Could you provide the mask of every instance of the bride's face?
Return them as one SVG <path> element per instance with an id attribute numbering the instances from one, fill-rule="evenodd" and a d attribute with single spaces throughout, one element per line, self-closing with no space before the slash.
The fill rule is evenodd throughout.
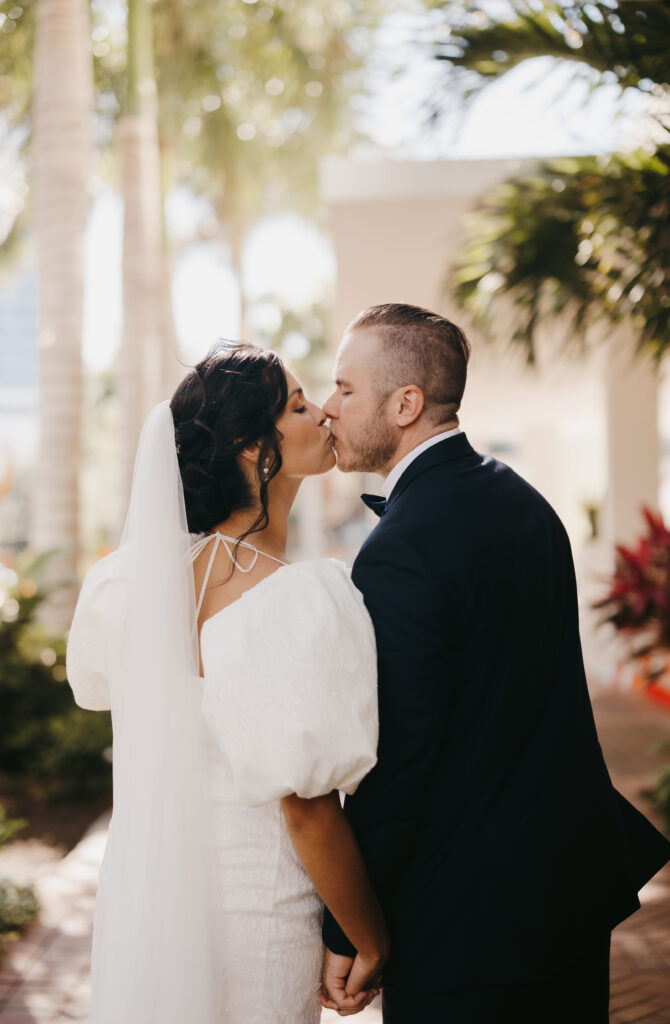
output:
<path id="1" fill-rule="evenodd" d="M 336 460 L 330 428 L 326 424 L 326 416 L 319 406 L 307 400 L 297 379 L 287 369 L 286 376 L 289 397 L 285 409 L 276 422 L 276 426 L 282 436 L 280 444 L 282 457 L 282 467 L 278 476 L 302 478 L 327 472 L 334 467 Z"/>

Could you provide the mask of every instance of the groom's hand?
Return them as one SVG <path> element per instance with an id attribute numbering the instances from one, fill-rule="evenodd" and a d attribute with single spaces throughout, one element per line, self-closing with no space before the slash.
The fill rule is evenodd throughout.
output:
<path id="1" fill-rule="evenodd" d="M 356 983 L 356 994 L 348 993 L 347 989 L 351 972 L 359 957 L 353 958 L 347 956 L 335 954 L 326 948 L 324 964 L 322 989 L 319 995 L 319 1000 L 324 1007 L 335 1010 L 342 1016 L 352 1015 L 361 1011 L 378 995 L 379 989 L 374 987 L 366 990 Z M 363 977 L 359 966 L 357 977 Z"/>

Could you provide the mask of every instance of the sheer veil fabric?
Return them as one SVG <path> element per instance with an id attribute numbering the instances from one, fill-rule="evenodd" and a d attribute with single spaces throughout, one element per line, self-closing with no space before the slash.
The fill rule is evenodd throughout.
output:
<path id="1" fill-rule="evenodd" d="M 190 538 L 177 458 L 172 414 L 167 400 L 152 409 L 143 428 L 136 457 L 130 501 L 119 553 L 126 597 L 124 619 L 113 645 L 111 704 L 114 735 L 113 758 L 114 805 L 96 905 L 92 953 L 92 997 L 89 1024 L 219 1024 L 222 995 L 217 988 L 216 907 L 216 877 L 207 792 L 205 723 L 202 714 Z"/>

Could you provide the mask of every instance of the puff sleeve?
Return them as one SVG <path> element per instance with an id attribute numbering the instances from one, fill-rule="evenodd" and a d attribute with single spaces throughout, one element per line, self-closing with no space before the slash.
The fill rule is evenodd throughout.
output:
<path id="1" fill-rule="evenodd" d="M 332 558 L 289 565 L 264 580 L 203 625 L 201 642 L 204 669 L 203 710 L 207 724 L 229 765 L 235 796 L 241 803 L 256 806 L 293 794 L 309 799 L 339 789 L 351 795 L 376 762 L 378 731 L 376 644 L 373 627 L 359 591 L 354 586 L 345 566 Z"/>
<path id="2" fill-rule="evenodd" d="M 120 595 L 119 552 L 114 552 L 94 564 L 85 576 L 79 595 L 68 637 L 66 655 L 66 673 L 76 703 L 83 708 L 91 710 L 109 710 L 111 706 L 109 682 L 112 637 L 121 609 Z"/>

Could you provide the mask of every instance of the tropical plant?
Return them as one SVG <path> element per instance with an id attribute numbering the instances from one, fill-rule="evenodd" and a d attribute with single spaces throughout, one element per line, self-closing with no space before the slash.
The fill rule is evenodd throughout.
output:
<path id="1" fill-rule="evenodd" d="M 353 70 L 362 63 L 349 38 L 374 23 L 375 0 L 314 0 L 300 7 L 288 0 L 274 6 L 252 3 L 167 0 L 158 5 L 142 0 L 128 0 L 126 75 L 119 74 L 114 48 L 109 43 L 100 63 L 110 62 L 109 85 L 121 114 L 118 131 L 124 203 L 124 339 L 119 366 L 124 410 L 123 492 L 127 492 L 139 427 L 149 407 L 162 396 L 169 375 L 163 364 L 171 358 L 167 348 L 175 348 L 169 297 L 170 242 L 162 216 L 162 198 L 180 184 L 205 200 L 202 224 L 194 236 L 225 238 L 240 288 L 241 336 L 247 336 L 247 304 L 242 255 L 247 230 L 265 213 L 290 206 L 314 209 L 305 196 L 314 197 L 317 159 L 324 146 L 336 146 L 344 123 L 349 123 L 347 101 L 354 87 Z"/>
<path id="2" fill-rule="evenodd" d="M 593 605 L 605 613 L 602 621 L 610 623 L 625 636 L 633 641 L 635 655 L 640 655 L 659 647 L 670 647 L 670 533 L 661 515 L 645 508 L 643 512 L 648 532 L 641 537 L 635 547 L 617 546 L 617 558 L 615 571 L 610 581 L 608 594 Z"/>
<path id="3" fill-rule="evenodd" d="M 17 158 L 21 156 L 29 136 L 29 118 L 33 76 L 32 59 L 34 45 L 36 0 L 26 0 L 21 4 L 1 5 L 10 9 L 0 12 L 0 119 L 5 151 L 15 153 Z M 17 259 L 17 251 L 22 245 L 27 223 L 25 196 L 26 187 L 24 166 L 19 163 L 15 171 L 15 181 L 13 189 L 10 181 L 4 181 L 7 189 L 0 213 L 0 269 Z"/>
<path id="4" fill-rule="evenodd" d="M 93 89 L 88 0 L 39 0 L 36 6 L 35 69 L 32 109 L 32 189 L 39 287 L 39 439 L 31 536 L 35 550 L 58 549 L 58 556 L 50 561 L 49 573 L 65 585 L 55 590 L 42 612 L 52 629 L 63 628 L 72 613 L 77 591 L 77 566 L 80 432 L 82 377 L 81 349 L 85 229 L 88 206 L 92 147 Z"/>
<path id="5" fill-rule="evenodd" d="M 154 73 L 153 16 L 154 5 L 147 0 L 127 0 L 127 59 L 123 109 L 117 130 L 124 211 L 123 249 L 123 337 L 119 367 L 121 401 L 124 414 L 122 424 L 120 510 L 126 506 L 129 493 L 136 447 L 142 423 L 151 407 L 166 396 L 163 392 L 164 337 L 162 292 L 163 230 L 160 159 L 158 134 L 156 82 Z"/>
<path id="6" fill-rule="evenodd" d="M 288 208 L 314 214 L 318 159 L 325 150 L 343 149 L 353 138 L 351 99 L 363 86 L 361 71 L 372 31 L 382 12 L 381 0 L 281 0 L 275 3 L 196 0 L 167 0 L 156 8 L 156 47 L 161 151 L 172 176 L 165 188 L 179 182 L 206 200 L 201 229 L 204 236 L 225 238 L 240 288 L 242 335 L 246 334 L 247 302 L 241 255 L 248 230 L 263 215 Z"/>
<path id="7" fill-rule="evenodd" d="M 642 151 L 605 157 L 565 158 L 544 163 L 535 175 L 503 184 L 486 196 L 480 208 L 468 217 L 469 239 L 450 278 L 456 297 L 486 327 L 504 295 L 515 305 L 514 340 L 523 343 L 529 363 L 535 362 L 537 327 L 543 317 L 565 315 L 573 321 L 567 338 L 583 346 L 586 328 L 603 316 L 613 323 L 628 317 L 637 328 L 638 346 L 659 362 L 670 343 L 670 253 L 667 242 L 670 207 L 670 145 L 651 154 Z"/>
<path id="8" fill-rule="evenodd" d="M 476 91 L 488 82 L 499 78 L 527 59 L 545 55 L 583 65 L 595 71 L 603 82 L 617 82 L 622 89 L 631 87 L 663 92 L 670 81 L 670 7 L 666 0 L 574 0 L 509 0 L 503 5 L 482 7 L 475 3 L 448 0 L 442 6 L 444 17 L 435 55 L 437 59 L 461 70 L 469 91 Z"/>
<path id="9" fill-rule="evenodd" d="M 318 155 L 325 149 L 341 148 L 352 137 L 349 100 L 361 86 L 360 72 L 372 29 L 381 13 L 381 0 L 278 0 L 273 3 L 199 0 L 128 0 L 126 25 L 118 16 L 124 5 L 91 3 L 92 31 L 80 32 L 89 7 L 84 0 L 26 0 L 22 7 L 13 5 L 0 28 L 11 46 L 11 61 L 0 53 L 0 97 L 7 99 L 7 117 L 25 144 L 33 144 L 32 160 L 46 186 L 59 181 L 44 159 L 51 158 L 37 136 L 31 137 L 30 98 L 35 82 L 35 115 L 54 93 L 47 84 L 52 64 L 69 54 L 59 87 L 89 90 L 85 63 L 94 60 L 96 136 L 111 172 L 118 141 L 125 212 L 124 251 L 124 344 L 119 367 L 124 395 L 125 485 L 144 411 L 173 384 L 176 343 L 170 296 L 170 244 L 165 226 L 162 199 L 179 183 L 206 203 L 196 237 L 224 238 L 240 285 L 242 335 L 245 331 L 246 303 L 241 254 L 249 227 L 266 212 L 298 206 L 313 213 Z M 32 536 L 35 544 L 62 543 L 68 550 L 63 569 L 70 574 L 76 552 L 76 490 L 79 369 L 73 363 L 73 348 L 55 369 L 56 350 L 45 349 L 44 457 L 37 472 L 37 516 Z M 93 98 L 80 91 L 74 103 L 61 101 L 58 116 L 69 116 L 68 131 L 79 133 L 76 140 L 55 132 L 45 140 L 57 138 L 65 161 L 81 158 L 68 199 L 81 203 L 71 218 L 70 246 L 81 236 L 81 208 L 87 193 L 82 181 L 88 157 L 81 147 Z M 40 61 L 53 60 L 37 80 L 32 74 L 34 24 L 54 27 L 55 21 L 41 18 L 49 10 L 72 20 L 66 49 L 48 41 L 34 52 Z M 68 344 L 79 346 L 80 302 L 66 289 L 44 292 L 70 311 Z M 61 259 L 60 272 L 65 286 L 80 273 L 80 258 Z M 25 214 L 8 229 L 5 249 L 25 225 Z M 32 211 L 39 215 L 46 208 L 40 199 L 37 179 Z M 46 457 L 63 451 L 62 441 L 67 440 L 67 463 Z M 58 411 L 62 415 L 57 427 L 46 429 Z M 43 250 L 53 260 L 54 245 Z"/>
<path id="10" fill-rule="evenodd" d="M 515 339 L 523 344 L 530 362 L 534 359 L 537 326 L 542 317 L 570 312 L 578 335 L 599 316 L 614 321 L 630 316 L 638 329 L 639 347 L 660 361 L 670 342 L 670 253 L 666 240 L 670 209 L 670 84 L 670 5 L 664 0 L 603 0 L 569 3 L 513 0 L 498 18 L 462 4 L 446 4 L 447 38 L 436 44 L 435 57 L 450 67 L 463 92 L 472 94 L 528 58 L 547 55 L 589 71 L 591 85 L 618 83 L 620 90 L 634 89 L 652 99 L 654 128 L 645 147 L 636 153 L 545 162 L 533 176 L 509 182 L 486 196 L 470 222 L 470 239 L 451 279 L 457 296 L 484 325 L 505 295 L 515 311 Z"/>

